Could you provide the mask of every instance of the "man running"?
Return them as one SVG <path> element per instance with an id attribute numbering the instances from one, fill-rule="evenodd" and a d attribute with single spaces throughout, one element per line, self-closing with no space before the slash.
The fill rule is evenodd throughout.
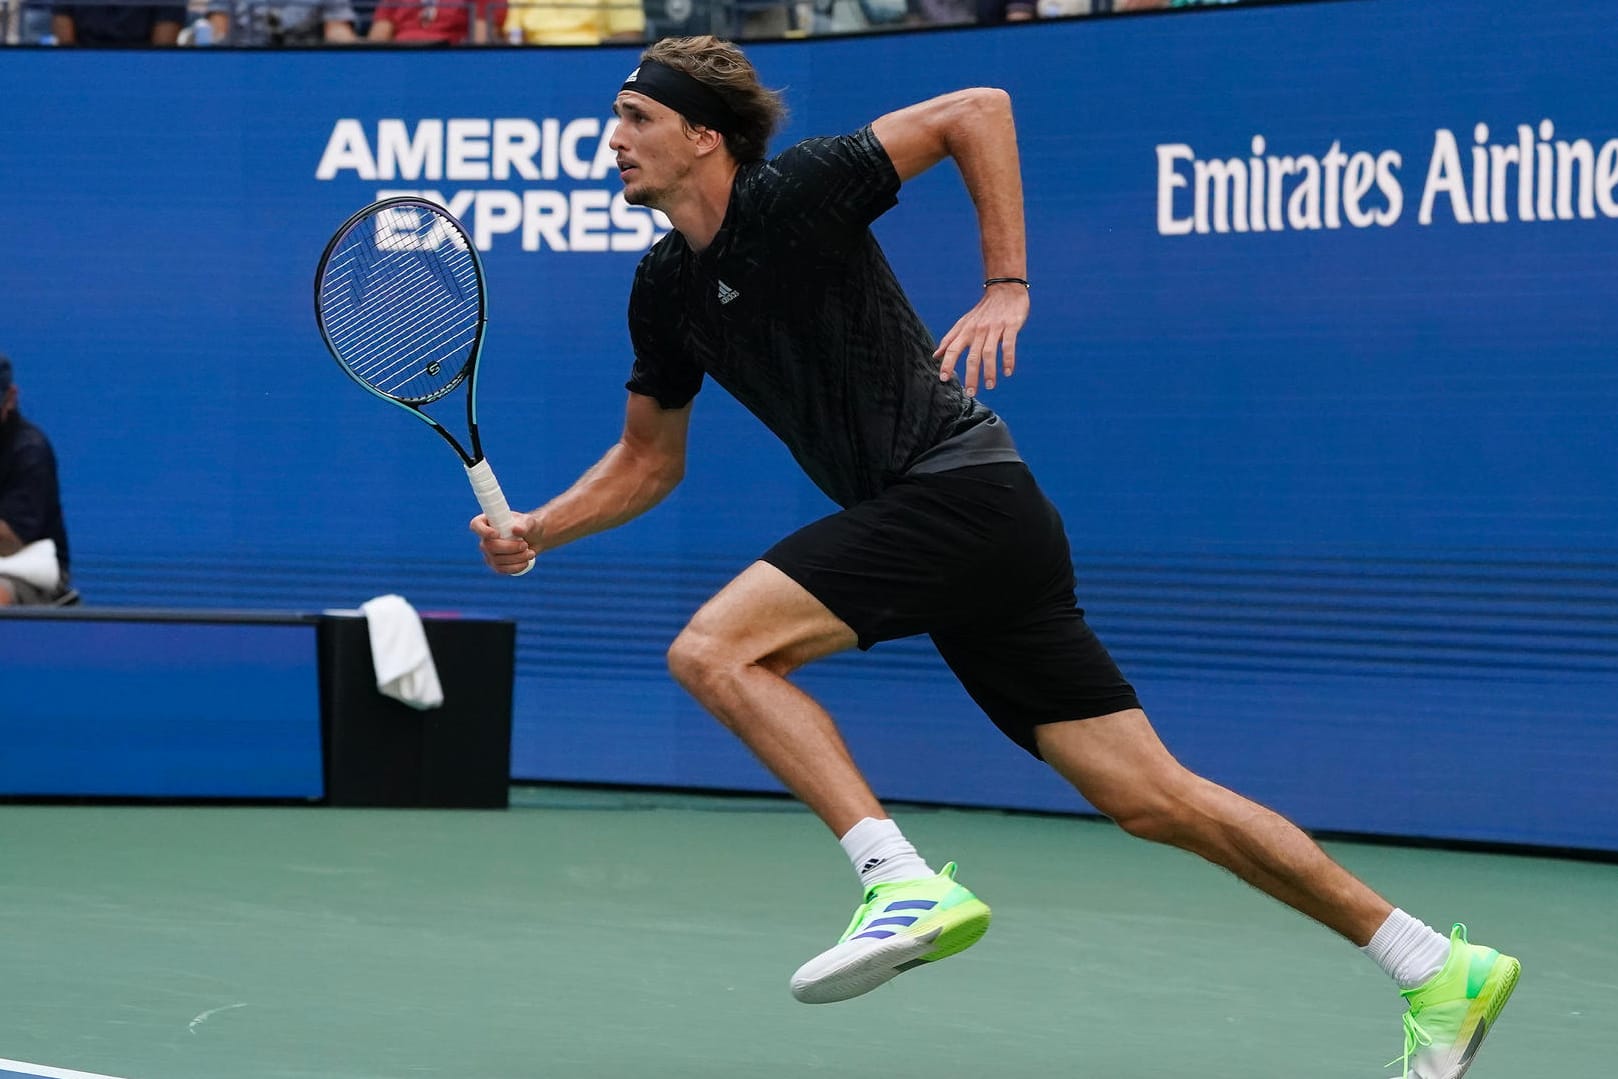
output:
<path id="1" fill-rule="evenodd" d="M 889 818 L 856 766 L 826 710 L 787 680 L 792 671 L 831 654 L 925 632 L 975 701 L 1010 739 L 1047 763 L 1129 833 L 1195 852 L 1346 937 L 1394 977 L 1406 999 L 1406 1075 L 1427 1079 L 1459 1077 L 1516 983 L 1518 960 L 1469 942 L 1461 925 L 1447 938 L 1373 893 L 1282 817 L 1184 769 L 1158 739 L 1130 686 L 1082 618 L 1064 525 L 1020 458 L 1006 426 L 975 394 L 1014 370 L 1016 337 L 1029 312 L 1020 172 L 1009 96 L 998 89 L 966 89 L 904 108 L 844 137 L 810 139 L 765 159 L 782 105 L 735 46 L 709 37 L 663 40 L 646 50 L 614 101 L 619 122 L 611 139 L 628 202 L 663 210 L 675 228 L 640 262 L 629 302 L 634 358 L 622 438 L 566 492 L 516 521 L 514 539 L 501 539 L 482 516 L 472 520 L 486 561 L 501 573 L 518 573 L 534 556 L 637 517 L 661 501 L 683 478 L 691 402 L 709 375 L 783 440 L 810 478 L 843 509 L 784 538 L 705 604 L 673 642 L 667 660 L 674 676 L 838 836 L 860 878 L 865 898 L 839 943 L 800 967 L 789 983 L 797 1000 L 820 1004 L 862 995 L 904 971 L 964 951 L 987 931 L 990 909 L 958 882 L 953 862 L 934 872 Z M 977 211 L 985 276 L 982 296 L 937 345 L 899 286 L 869 228 L 908 180 L 946 158 L 954 159 Z"/>

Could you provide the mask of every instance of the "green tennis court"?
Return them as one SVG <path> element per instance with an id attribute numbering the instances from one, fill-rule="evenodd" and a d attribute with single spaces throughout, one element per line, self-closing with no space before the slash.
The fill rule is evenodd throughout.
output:
<path id="1" fill-rule="evenodd" d="M 1245 1079 L 1366 1079 L 1400 1049 L 1399 1000 L 1379 970 L 1348 945 L 1188 855 L 1134 841 L 1105 821 L 895 806 L 895 814 L 931 860 L 959 859 L 964 879 L 995 908 L 995 925 L 981 946 L 852 1002 L 813 1008 L 793 1002 L 785 984 L 796 964 L 835 940 L 858 896 L 842 852 L 811 816 L 786 801 L 519 787 L 510 812 L 271 808 L 0 806 L 0 907 L 5 921 L 0 1058 L 133 1079 L 408 1079 L 869 1076 L 896 1079 L 945 1076 Z M 1596 1079 L 1612 1075 L 1618 995 L 1618 865 L 1333 842 L 1331 852 L 1399 904 L 1437 925 L 1464 918 L 1475 936 L 1523 959 L 1524 980 L 1468 1079 Z"/>

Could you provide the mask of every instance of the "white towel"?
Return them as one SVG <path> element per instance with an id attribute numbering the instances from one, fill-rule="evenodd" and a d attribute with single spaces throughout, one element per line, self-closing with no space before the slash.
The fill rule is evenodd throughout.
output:
<path id="1" fill-rule="evenodd" d="M 419 710 L 436 708 L 442 705 L 444 698 L 434 662 L 417 611 L 399 595 L 389 594 L 377 597 L 363 604 L 361 610 L 367 618 L 370 644 L 379 692 Z"/>
<path id="2" fill-rule="evenodd" d="M 24 546 L 15 554 L 0 558 L 0 573 L 22 580 L 46 592 L 54 592 L 61 584 L 60 569 L 54 540 L 46 538 Z"/>

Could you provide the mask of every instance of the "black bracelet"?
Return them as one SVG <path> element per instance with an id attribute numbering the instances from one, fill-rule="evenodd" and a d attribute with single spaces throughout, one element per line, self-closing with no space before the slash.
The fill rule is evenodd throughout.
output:
<path id="1" fill-rule="evenodd" d="M 1031 286 L 1028 280 L 1018 277 L 994 277 L 984 280 L 984 288 L 997 284 L 1007 283 L 1020 284 L 1026 289 L 1030 289 Z"/>

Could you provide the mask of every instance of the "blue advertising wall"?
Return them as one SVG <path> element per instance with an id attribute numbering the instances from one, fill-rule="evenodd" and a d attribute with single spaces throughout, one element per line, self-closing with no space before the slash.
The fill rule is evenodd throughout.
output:
<path id="1" fill-rule="evenodd" d="M 0 796 L 96 796 L 174 798 L 319 798 L 325 793 L 315 624 L 85 620 L 0 617 L 0 670 L 5 671 L 5 700 L 0 715 Z"/>
<path id="2" fill-rule="evenodd" d="M 969 84 L 1010 90 L 1020 130 L 1035 301 L 1015 376 L 989 395 L 1070 526 L 1083 603 L 1170 744 L 1191 766 L 1318 829 L 1618 849 L 1618 433 L 1618 11 L 1609 4 L 1369 0 L 756 46 L 750 55 L 794 110 L 787 139 L 848 130 L 913 100 Z M 464 528 L 476 508 L 453 456 L 419 425 L 349 385 L 321 348 L 310 310 L 310 276 L 326 237 L 354 208 L 389 191 L 432 191 L 464 217 L 485 250 L 492 303 L 480 411 L 488 453 L 514 503 L 536 505 L 593 463 L 618 434 L 630 353 L 622 314 L 635 261 L 663 226 L 619 202 L 602 135 L 634 49 L 108 53 L 13 50 L 0 65 L 0 232 L 7 256 L 0 347 L 15 359 L 26 410 L 57 443 L 79 586 L 91 604 L 322 609 L 397 590 L 422 609 L 494 612 L 520 621 L 513 770 L 518 778 L 769 790 L 775 782 L 668 681 L 663 649 L 699 603 L 783 533 L 831 509 L 767 432 L 712 385 L 697 402 L 688 481 L 663 507 L 624 528 L 558 552 L 520 581 L 487 575 Z M 961 804 L 1083 810 L 1078 798 L 993 732 L 923 641 L 828 660 L 800 678 L 833 709 L 880 794 Z M 947 165 L 915 180 L 875 229 L 922 314 L 941 333 L 977 298 L 981 269 L 969 199 Z"/>

